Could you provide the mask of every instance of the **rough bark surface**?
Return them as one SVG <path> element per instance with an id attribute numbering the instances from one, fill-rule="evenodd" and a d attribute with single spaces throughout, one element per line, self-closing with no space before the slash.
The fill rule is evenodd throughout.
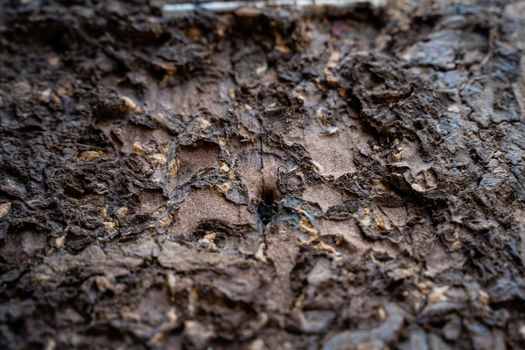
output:
<path id="1" fill-rule="evenodd" d="M 224 15 L 201 13 L 163 17 L 160 1 L 73 1 L 5 1 L 0 13 L 0 348 L 5 349 L 385 349 L 525 349 L 525 167 L 524 95 L 525 91 L 525 1 L 391 1 L 384 8 L 362 6 L 319 13 L 284 10 L 244 10 Z"/>

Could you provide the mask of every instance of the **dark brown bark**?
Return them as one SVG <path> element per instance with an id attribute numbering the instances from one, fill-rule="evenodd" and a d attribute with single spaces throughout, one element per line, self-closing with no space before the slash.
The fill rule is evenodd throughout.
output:
<path id="1" fill-rule="evenodd" d="M 159 2 L 78 2 L 44 1 L 8 1 L 0 17 L 0 348 L 4 349 L 179 349 L 497 349 L 525 347 L 525 243 L 525 168 L 524 81 L 525 2 L 502 1 L 390 1 L 384 8 L 361 5 L 322 12 L 279 9 L 254 10 L 218 15 L 203 12 L 163 17 Z"/>

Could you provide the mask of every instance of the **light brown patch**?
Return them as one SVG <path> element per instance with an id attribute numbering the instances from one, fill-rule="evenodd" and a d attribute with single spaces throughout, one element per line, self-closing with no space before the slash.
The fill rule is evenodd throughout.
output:
<path id="1" fill-rule="evenodd" d="M 370 248 L 372 248 L 376 251 L 387 253 L 389 256 L 393 257 L 397 256 L 397 249 L 386 243 L 380 241 L 370 242 L 363 238 L 357 225 L 353 220 L 339 221 L 324 220 L 320 220 L 320 232 L 321 236 L 333 236 L 341 238 L 356 251 L 352 252 L 356 255 L 360 255 Z"/>
<path id="2" fill-rule="evenodd" d="M 307 201 L 317 203 L 321 208 L 324 211 L 333 206 L 342 203 L 342 197 L 341 193 L 328 184 L 321 184 L 319 185 L 311 186 L 306 189 L 303 194 L 302 198 Z"/>
<path id="3" fill-rule="evenodd" d="M 5 203 L 0 203 L 0 219 L 4 218 L 5 217 L 9 214 L 10 211 L 12 206 L 11 202 L 3 202 Z"/>
<path id="4" fill-rule="evenodd" d="M 199 190 L 191 192 L 181 205 L 176 217 L 176 221 L 170 230 L 171 233 L 178 236 L 190 233 L 195 230 L 200 223 L 207 220 L 217 220 L 236 225 L 256 225 L 256 220 L 255 215 L 249 212 L 247 207 L 235 205 L 227 200 L 214 190 Z"/>
<path id="5" fill-rule="evenodd" d="M 169 188 L 171 189 L 177 186 L 185 183 L 196 173 L 200 170 L 206 168 L 218 166 L 219 147 L 212 144 L 204 144 L 196 147 L 181 147 L 177 156 L 177 161 L 171 170 L 177 174 L 169 182 Z"/>

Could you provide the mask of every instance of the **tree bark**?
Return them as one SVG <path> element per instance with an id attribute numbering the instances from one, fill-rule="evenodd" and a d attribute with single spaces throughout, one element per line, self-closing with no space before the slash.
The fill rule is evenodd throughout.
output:
<path id="1" fill-rule="evenodd" d="M 0 348 L 5 349 L 386 349 L 500 349 L 525 347 L 525 188 L 524 78 L 525 1 L 388 1 L 383 7 L 362 4 L 333 9 L 241 9 L 231 13 L 215 14 L 204 11 L 167 15 L 158 1 L 98 2 L 83 0 L 69 6 L 60 1 L 9 1 L 0 14 Z"/>

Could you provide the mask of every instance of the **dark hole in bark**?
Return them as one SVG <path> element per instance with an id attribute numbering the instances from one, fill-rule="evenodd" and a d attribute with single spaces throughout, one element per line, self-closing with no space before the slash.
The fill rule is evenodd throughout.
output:
<path id="1" fill-rule="evenodd" d="M 261 194 L 261 198 L 257 206 L 257 215 L 261 222 L 266 225 L 271 221 L 272 217 L 277 210 L 276 194 L 274 190 L 270 188 L 264 188 Z"/>

